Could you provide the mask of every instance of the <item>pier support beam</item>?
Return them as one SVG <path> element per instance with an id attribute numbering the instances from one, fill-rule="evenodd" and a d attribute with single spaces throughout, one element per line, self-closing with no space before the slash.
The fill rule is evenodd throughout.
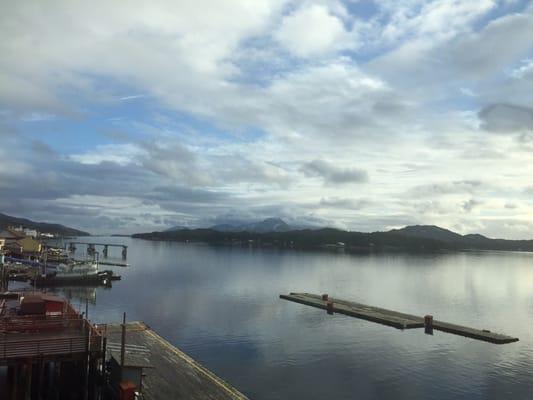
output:
<path id="1" fill-rule="evenodd" d="M 24 399 L 27 400 L 31 400 L 32 386 L 32 375 L 33 365 L 31 361 L 26 364 L 25 369 L 25 392 Z"/>
<path id="2" fill-rule="evenodd" d="M 13 377 L 11 389 L 11 399 L 13 400 L 17 400 L 19 396 L 19 392 L 18 389 L 21 384 L 20 380 L 21 370 L 22 367 L 19 365 L 17 365 L 13 367 Z"/>
<path id="3" fill-rule="evenodd" d="M 123 246 L 122 251 L 122 258 L 125 259 L 127 258 L 127 246 Z"/>
<path id="4" fill-rule="evenodd" d="M 103 253 L 104 257 L 108 257 L 108 245 L 105 245 L 103 251 Z"/>
<path id="5" fill-rule="evenodd" d="M 327 312 L 329 315 L 333 315 L 334 313 L 334 305 L 333 301 L 329 301 L 329 299 L 326 304 L 326 308 Z"/>
<path id="6" fill-rule="evenodd" d="M 432 335 L 433 333 L 433 316 L 431 315 L 425 315 L 424 318 L 424 323 L 425 333 L 428 334 Z"/>

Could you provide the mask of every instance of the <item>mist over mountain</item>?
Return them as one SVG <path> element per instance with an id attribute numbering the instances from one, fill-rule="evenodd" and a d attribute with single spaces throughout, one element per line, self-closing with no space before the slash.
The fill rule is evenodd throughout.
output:
<path id="1" fill-rule="evenodd" d="M 220 232 L 253 232 L 257 233 L 278 232 L 284 232 L 297 229 L 299 227 L 291 226 L 280 218 L 274 217 L 268 218 L 261 221 L 243 222 L 236 222 L 220 223 L 209 227 L 209 229 Z M 164 231 L 167 232 L 192 229 L 190 227 L 180 226 L 174 226 Z"/>
<path id="2" fill-rule="evenodd" d="M 238 224 L 218 224 L 209 228 L 216 231 L 225 232 L 253 232 L 257 233 L 278 232 L 284 232 L 289 231 L 295 229 L 280 218 L 267 218 L 262 221 Z"/>

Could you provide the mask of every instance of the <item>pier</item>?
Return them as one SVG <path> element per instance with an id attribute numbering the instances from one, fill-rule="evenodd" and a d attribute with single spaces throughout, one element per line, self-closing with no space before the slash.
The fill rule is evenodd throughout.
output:
<path id="1" fill-rule="evenodd" d="M 143 366 L 142 394 L 145 400 L 187 399 L 196 400 L 206 399 L 229 400 L 246 400 L 247 397 L 164 339 L 142 322 L 130 322 L 126 324 L 125 351 L 126 364 Z M 110 354 L 118 352 L 122 332 L 121 324 L 109 324 L 105 326 L 107 346 Z"/>
<path id="2" fill-rule="evenodd" d="M 66 244 L 65 242 L 65 249 L 71 251 L 69 252 L 74 252 L 76 249 L 76 245 L 87 245 L 87 254 L 93 255 L 96 251 L 96 246 L 103 247 L 102 252 L 103 256 L 106 257 L 108 256 L 109 247 L 115 247 L 122 248 L 121 255 L 124 261 L 127 257 L 127 251 L 128 247 L 127 245 L 106 243 L 98 243 L 75 241 L 71 241 Z"/>
<path id="3" fill-rule="evenodd" d="M 477 329 L 441 321 L 434 320 L 432 315 L 427 315 L 423 317 L 413 315 L 354 302 L 330 297 L 326 294 L 320 295 L 305 293 L 291 293 L 288 295 L 279 295 L 281 299 L 287 300 L 306 305 L 326 310 L 329 314 L 338 313 L 393 327 L 399 329 L 405 329 L 424 328 L 426 333 L 431 334 L 435 330 L 496 344 L 505 344 L 518 341 L 520 339 L 514 337 L 492 332 L 485 329 Z"/>
<path id="4" fill-rule="evenodd" d="M 63 298 L 39 292 L 0 293 L 0 399 L 33 399 L 50 398 L 94 400 L 101 399 L 133 399 L 135 393 L 142 394 L 142 400 L 188 399 L 195 400 L 248 400 L 243 394 L 164 339 L 142 322 L 134 322 L 119 324 L 93 324 L 77 311 Z"/>

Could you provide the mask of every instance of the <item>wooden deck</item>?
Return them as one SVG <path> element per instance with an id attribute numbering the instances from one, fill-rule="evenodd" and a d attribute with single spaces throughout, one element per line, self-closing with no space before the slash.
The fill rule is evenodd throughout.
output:
<path id="1" fill-rule="evenodd" d="M 225 400 L 247 400 L 245 396 L 234 388 L 165 340 L 142 322 L 131 322 L 126 324 L 126 351 L 135 352 L 138 348 L 142 353 L 143 357 L 147 358 L 154 368 L 144 369 L 145 377 L 143 383 L 143 392 L 145 400 L 187 399 L 196 400 L 212 399 Z M 107 342 L 120 343 L 121 331 L 121 324 L 107 325 Z"/>
<path id="2" fill-rule="evenodd" d="M 333 312 L 339 313 L 401 329 L 424 328 L 424 318 L 417 316 L 398 312 L 381 308 L 358 303 L 329 297 L 329 301 L 333 301 Z M 434 319 L 433 324 L 433 330 L 438 330 L 449 333 L 484 341 L 496 344 L 503 344 L 515 342 L 520 339 L 484 330 L 482 330 L 458 325 L 440 321 Z M 299 303 L 326 310 L 327 305 L 320 295 L 305 293 L 291 293 L 288 295 L 280 295 L 280 298 Z"/>

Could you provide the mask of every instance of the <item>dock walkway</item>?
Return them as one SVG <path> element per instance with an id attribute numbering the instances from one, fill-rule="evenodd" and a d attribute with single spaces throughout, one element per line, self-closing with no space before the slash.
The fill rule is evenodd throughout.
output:
<path id="1" fill-rule="evenodd" d="M 333 312 L 343 314 L 397 328 L 398 329 L 406 329 L 421 328 L 425 327 L 424 318 L 417 316 L 398 312 L 390 310 L 335 298 L 328 297 L 327 301 L 323 300 L 321 295 L 305 293 L 291 293 L 288 295 L 280 295 L 280 298 L 287 300 L 314 307 L 328 310 L 328 302 L 331 302 L 329 309 Z M 432 320 L 432 329 L 497 344 L 503 344 L 515 342 L 519 340 L 518 338 L 483 330 L 458 325 L 436 320 Z"/>
<path id="2" fill-rule="evenodd" d="M 149 359 L 150 363 L 153 367 L 144 370 L 143 390 L 144 400 L 150 400 L 186 399 L 197 400 L 215 399 L 222 400 L 248 400 L 245 396 L 220 378 L 164 339 L 142 322 L 131 322 L 126 324 L 126 349 L 144 349 L 143 356 Z M 107 324 L 107 342 L 121 343 L 121 324 Z"/>

